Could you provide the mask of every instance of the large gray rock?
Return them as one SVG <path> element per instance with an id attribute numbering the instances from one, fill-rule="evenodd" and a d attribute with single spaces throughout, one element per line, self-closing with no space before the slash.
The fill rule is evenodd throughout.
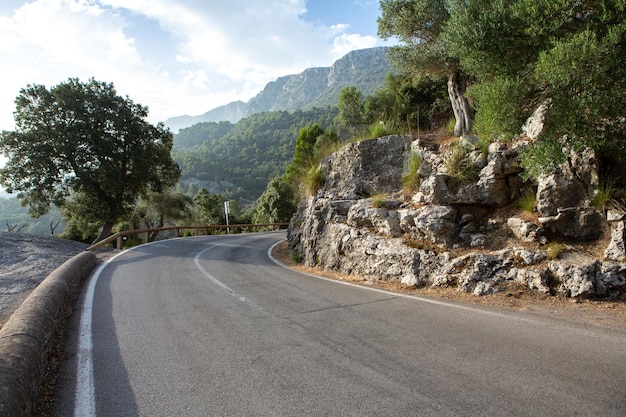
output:
<path id="1" fill-rule="evenodd" d="M 546 294 L 551 292 L 550 283 L 552 279 L 551 273 L 544 269 L 526 268 L 524 269 L 519 269 L 517 273 L 516 281 L 525 285 L 528 289 L 537 291 Z"/>
<path id="2" fill-rule="evenodd" d="M 347 199 L 356 199 L 369 196 L 378 193 L 391 193 L 397 191 L 401 188 L 401 180 L 403 175 L 406 156 L 411 144 L 410 138 L 401 136 L 390 136 L 348 144 L 334 154 L 322 161 L 321 165 L 325 178 L 325 184 L 321 190 L 336 197 Z"/>
<path id="3" fill-rule="evenodd" d="M 549 217 L 539 217 L 539 221 L 543 228 L 550 231 L 553 234 L 581 241 L 588 241 L 595 240 L 601 237 L 606 223 L 604 214 L 600 209 L 595 208 L 570 207 L 557 210 L 557 215 Z"/>
<path id="4" fill-rule="evenodd" d="M 508 280 L 514 280 L 517 274 L 516 268 L 512 268 L 514 259 L 501 251 L 490 254 L 480 253 L 473 252 L 451 260 L 440 271 L 433 271 L 432 286 L 455 286 L 461 291 L 468 292 L 472 292 L 477 295 L 483 295 L 494 291 L 495 285 Z"/>
<path id="5" fill-rule="evenodd" d="M 424 166 L 420 172 L 424 177 L 420 183 L 419 191 L 413 199 L 417 202 L 430 204 L 445 205 L 462 204 L 466 205 L 473 204 L 491 207 L 503 207 L 510 203 L 513 195 L 518 194 L 521 181 L 512 180 L 521 170 L 518 163 L 518 151 L 508 148 L 503 144 L 492 144 L 486 157 L 482 153 L 475 151 L 467 153 L 468 164 L 477 168 L 479 178 L 474 182 L 464 183 L 449 175 L 446 168 L 444 158 L 433 156 L 428 152 L 424 153 Z"/>
<path id="6" fill-rule="evenodd" d="M 624 261 L 626 258 L 626 221 L 616 221 L 610 223 L 611 232 L 610 241 L 605 251 L 604 256 L 607 259 L 617 261 Z"/>
<path id="7" fill-rule="evenodd" d="M 559 209 L 575 207 L 589 207 L 592 198 L 598 186 L 598 162 L 594 152 L 589 149 L 582 152 L 569 152 L 569 157 L 555 172 L 549 175 L 543 175 L 538 179 L 537 194 L 537 209 L 542 217 L 551 217 L 557 215 Z"/>
<path id="8" fill-rule="evenodd" d="M 439 244 L 450 244 L 455 241 L 459 231 L 459 226 L 456 221 L 457 212 L 453 207 L 447 206 L 428 205 L 423 207 L 417 211 L 413 219 L 415 227 L 410 233 L 413 237 Z"/>
<path id="9" fill-rule="evenodd" d="M 596 276 L 596 294 L 600 296 L 613 298 L 617 297 L 620 293 L 626 292 L 626 265 L 614 262 L 602 262 Z"/>
<path id="10" fill-rule="evenodd" d="M 553 276 L 560 282 L 559 291 L 563 294 L 570 297 L 587 296 L 591 296 L 595 295 L 596 290 L 595 286 L 596 276 L 600 263 L 595 259 L 588 258 L 581 256 L 574 256 L 562 260 L 549 262 L 548 267 Z"/>
<path id="11" fill-rule="evenodd" d="M 351 226 L 358 228 L 375 229 L 377 233 L 394 237 L 400 237 L 403 233 L 399 217 L 396 211 L 383 208 L 375 208 L 371 207 L 371 202 L 366 199 L 362 199 L 351 206 L 348 212 L 346 223 Z"/>

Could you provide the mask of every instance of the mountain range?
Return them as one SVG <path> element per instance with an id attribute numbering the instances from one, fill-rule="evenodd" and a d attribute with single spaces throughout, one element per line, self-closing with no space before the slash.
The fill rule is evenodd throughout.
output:
<path id="1" fill-rule="evenodd" d="M 283 76 L 267 84 L 261 92 L 247 102 L 237 101 L 215 108 L 201 115 L 193 116 L 184 115 L 170 118 L 165 121 L 165 125 L 175 132 L 183 128 L 202 122 L 212 122 L 227 121 L 234 123 L 253 114 L 271 111 L 294 111 L 299 109 L 306 110 L 316 107 L 336 106 L 340 90 L 347 86 L 354 86 L 362 92 L 364 96 L 370 95 L 383 86 L 386 74 L 390 71 L 386 46 L 352 51 L 328 67 L 309 68 L 298 74 Z"/>

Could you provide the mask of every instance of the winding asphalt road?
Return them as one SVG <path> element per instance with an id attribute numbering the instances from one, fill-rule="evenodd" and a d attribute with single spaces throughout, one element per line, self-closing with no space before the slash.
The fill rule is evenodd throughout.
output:
<path id="1" fill-rule="evenodd" d="M 532 315 L 423 299 L 347 285 L 297 273 L 277 265 L 266 256 L 269 248 L 284 237 L 284 232 L 174 239 L 141 246 L 124 252 L 101 267 L 86 286 L 81 306 L 83 314 L 70 324 L 66 359 L 61 365 L 54 416 L 560 416 L 626 416 L 626 334 L 570 325 Z"/>

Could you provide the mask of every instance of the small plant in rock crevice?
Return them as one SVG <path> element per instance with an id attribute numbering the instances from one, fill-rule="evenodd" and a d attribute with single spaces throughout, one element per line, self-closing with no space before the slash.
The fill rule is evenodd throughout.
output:
<path id="1" fill-rule="evenodd" d="M 325 180 L 323 171 L 319 165 L 310 168 L 307 172 L 303 180 L 304 189 L 307 196 L 312 196 L 316 194 L 320 190 L 324 184 Z"/>
<path id="2" fill-rule="evenodd" d="M 478 175 L 478 170 L 471 161 L 469 157 L 471 150 L 464 146 L 457 144 L 455 144 L 447 156 L 445 163 L 446 171 L 449 177 L 451 177 L 456 185 L 461 185 L 469 183 L 476 180 Z"/>
<path id="3" fill-rule="evenodd" d="M 383 193 L 377 193 L 379 194 L 375 194 L 370 197 L 371 204 L 373 208 L 385 208 L 387 207 L 389 203 L 389 199 L 387 195 Z"/>
<path id="4" fill-rule="evenodd" d="M 536 193 L 531 189 L 527 189 L 522 192 L 520 196 L 515 202 L 516 206 L 524 212 L 527 213 L 533 213 L 535 209 L 536 203 Z"/>
<path id="5" fill-rule="evenodd" d="M 621 211 L 626 211 L 626 206 L 624 203 L 624 198 L 626 195 L 626 191 L 616 186 L 616 180 L 605 180 L 599 184 L 593 197 L 592 201 L 592 205 L 599 207 L 606 211 L 608 209 L 613 209 Z"/>
<path id="6" fill-rule="evenodd" d="M 566 245 L 560 242 L 552 242 L 547 245 L 546 251 L 546 255 L 549 260 L 555 260 L 566 251 L 567 247 Z"/>
<path id="7" fill-rule="evenodd" d="M 404 191 L 407 192 L 411 192 L 416 191 L 420 184 L 419 171 L 421 160 L 420 156 L 416 151 L 412 151 L 409 156 L 406 170 L 404 175 L 402 179 Z"/>

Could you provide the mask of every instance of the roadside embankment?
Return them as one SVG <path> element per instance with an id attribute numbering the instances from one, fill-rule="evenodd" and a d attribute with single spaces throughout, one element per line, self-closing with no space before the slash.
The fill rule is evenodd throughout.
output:
<path id="1" fill-rule="evenodd" d="M 68 305 L 73 302 L 75 291 L 100 261 L 93 252 L 84 252 L 75 256 L 56 269 L 39 285 L 13 314 L 0 331 L 0 416 L 32 416 L 35 410 L 37 397 L 44 379 L 49 355 L 58 327 L 59 321 Z"/>

